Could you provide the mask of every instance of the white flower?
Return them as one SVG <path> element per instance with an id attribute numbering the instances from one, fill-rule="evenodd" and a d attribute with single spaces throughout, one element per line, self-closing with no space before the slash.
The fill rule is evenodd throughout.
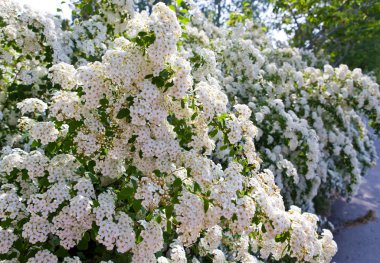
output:
<path id="1" fill-rule="evenodd" d="M 26 114 L 24 113 L 36 112 L 41 113 L 45 112 L 47 108 L 47 104 L 44 102 L 38 99 L 34 98 L 28 98 L 30 99 L 26 99 L 21 102 L 17 103 L 17 109 L 18 107 L 21 111 L 22 115 Z"/>
<path id="2" fill-rule="evenodd" d="M 58 84 L 65 90 L 69 90 L 73 89 L 76 85 L 77 84 L 76 73 L 75 67 L 71 65 L 63 62 L 60 63 L 55 65 L 54 65 L 50 68 L 50 72 L 49 76 L 52 80 L 53 83 Z"/>
<path id="3" fill-rule="evenodd" d="M 38 251 L 34 257 L 28 259 L 27 263 L 38 263 L 42 262 L 47 263 L 56 263 L 58 262 L 58 258 L 53 254 L 50 251 L 46 250 L 40 250 L 42 251 Z"/>
<path id="4" fill-rule="evenodd" d="M 11 229 L 3 229 L 1 226 L 0 229 L 0 254 L 7 254 L 11 248 L 14 242 L 17 240 L 17 236 L 15 235 Z"/>

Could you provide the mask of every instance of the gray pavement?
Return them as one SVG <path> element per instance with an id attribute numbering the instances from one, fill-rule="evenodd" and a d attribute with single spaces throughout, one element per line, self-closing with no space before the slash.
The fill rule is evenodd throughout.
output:
<path id="1" fill-rule="evenodd" d="M 363 180 L 357 195 L 348 203 L 341 200 L 337 200 L 332 207 L 330 219 L 338 229 L 334 234 L 334 239 L 337 243 L 338 247 L 338 252 L 332 262 L 341 263 L 380 263 L 380 160 L 377 161 L 377 166 L 369 171 L 369 173 Z M 352 224 L 348 225 L 343 222 L 351 221 L 366 215 L 369 210 L 375 211 L 375 218 L 365 223 Z M 380 141 L 376 141 L 376 145 L 378 154 L 380 157 Z"/>

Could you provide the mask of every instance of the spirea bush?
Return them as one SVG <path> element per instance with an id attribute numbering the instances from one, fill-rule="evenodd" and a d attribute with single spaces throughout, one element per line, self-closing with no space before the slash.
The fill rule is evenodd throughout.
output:
<path id="1" fill-rule="evenodd" d="M 6 262 L 254 262 L 266 261 L 299 262 L 329 262 L 337 249 L 330 231 L 317 228 L 318 217 L 311 213 L 315 196 L 327 198 L 353 192 L 359 183 L 360 177 L 376 158 L 372 140 L 364 123 L 365 115 L 375 129 L 379 127 L 379 94 L 377 84 L 358 70 L 349 71 L 344 65 L 337 69 L 326 66 L 324 71 L 308 67 L 317 59 L 298 50 L 273 48 L 259 29 L 250 21 L 220 29 L 207 22 L 193 5 L 180 1 L 170 8 L 161 3 L 154 6 L 151 13 L 135 13 L 129 1 L 96 1 L 92 14 L 83 1 L 76 4 L 73 23 L 27 9 L 7 0 L 0 3 L 0 81 L 1 155 L 0 164 L 0 259 Z"/>
<path id="2" fill-rule="evenodd" d="M 360 183 L 360 179 L 370 167 L 376 164 L 377 157 L 374 142 L 374 135 L 366 128 L 370 125 L 378 136 L 380 129 L 380 100 L 379 85 L 371 78 L 363 74 L 360 69 L 349 70 L 345 64 L 335 68 L 327 64 L 320 69 L 314 66 L 322 63 L 311 54 L 292 48 L 274 48 L 256 24 L 249 20 L 223 28 L 219 28 L 207 22 L 195 8 L 192 13 L 197 19 L 192 19 L 192 24 L 188 25 L 184 39 L 185 46 L 191 60 L 196 61 L 193 71 L 195 78 L 200 80 L 207 79 L 210 75 L 216 78 L 232 102 L 248 105 L 253 112 L 251 119 L 258 130 L 258 134 L 255 138 L 255 144 L 262 160 L 262 167 L 270 169 L 274 173 L 276 184 L 281 188 L 286 206 L 297 205 L 308 211 L 320 210 L 326 201 L 339 197 L 349 197 L 356 193 Z M 218 159 L 228 158 L 228 151 L 219 151 Z"/>

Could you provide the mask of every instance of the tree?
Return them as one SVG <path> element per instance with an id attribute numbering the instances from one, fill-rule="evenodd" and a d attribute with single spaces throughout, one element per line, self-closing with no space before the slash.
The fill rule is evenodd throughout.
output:
<path id="1" fill-rule="evenodd" d="M 280 27 L 293 36 L 291 39 L 291 44 L 296 47 L 309 49 L 330 57 L 330 62 L 335 66 L 344 63 L 352 67 L 359 67 L 368 72 L 373 70 L 379 80 L 380 74 L 380 2 L 375 0 L 356 0 L 352 1 L 348 0 L 343 1 L 331 0 L 285 0 L 281 1 L 275 0 L 270 0 L 274 5 L 274 12 L 280 17 Z"/>

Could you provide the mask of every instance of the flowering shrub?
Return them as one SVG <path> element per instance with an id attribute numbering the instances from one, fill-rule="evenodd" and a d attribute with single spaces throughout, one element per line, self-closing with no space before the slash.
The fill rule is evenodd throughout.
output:
<path id="1" fill-rule="evenodd" d="M 26 6 L 22 7 L 10 0 L 5 0 L 1 2 L 0 19 L 0 54 L 1 58 L 0 63 L 0 111 L 0 145 L 21 146 L 24 142 L 17 132 L 16 126 L 20 115 L 15 104 L 25 98 L 42 98 L 49 97 L 53 88 L 47 76 L 50 68 L 55 64 L 62 62 L 79 65 L 100 59 L 121 29 L 125 28 L 129 18 L 133 15 L 133 8 L 130 1 L 101 1 L 96 5 L 97 13 L 91 16 L 87 16 L 76 9 L 73 13 L 78 13 L 74 22 L 69 26 L 66 21 L 51 15 L 38 13 Z M 77 8 L 81 8 L 81 4 L 77 4 Z M 68 73 L 72 69 L 68 67 Z"/>
<path id="2" fill-rule="evenodd" d="M 194 70 L 196 76 L 202 79 L 212 75 L 217 79 L 231 100 L 248 105 L 253 112 L 251 119 L 258 130 L 255 143 L 260 156 L 263 160 L 262 166 L 274 172 L 276 184 L 281 188 L 285 203 L 289 206 L 295 204 L 309 211 L 314 211 L 314 203 L 339 196 L 348 197 L 355 193 L 360 183 L 360 177 L 366 173 L 367 169 L 375 164 L 377 159 L 373 137 L 368 130 L 366 121 L 378 134 L 380 130 L 380 100 L 379 85 L 358 69 L 351 71 L 345 65 L 335 68 L 325 64 L 323 71 L 311 66 L 319 62 L 312 56 L 296 49 L 286 48 L 273 48 L 257 26 L 250 21 L 223 29 L 216 27 L 204 20 L 198 18 L 192 20 L 192 24 L 187 27 L 186 45 L 189 55 L 198 62 L 199 68 Z M 202 17 L 197 10 L 192 10 L 193 16 Z M 223 153 L 217 157 L 223 159 Z"/>
<path id="3" fill-rule="evenodd" d="M 46 84 L 46 76 L 49 68 L 54 61 L 64 60 L 67 59 L 63 52 L 54 52 L 54 49 L 59 50 L 60 43 L 57 39 L 57 35 L 61 32 L 59 27 L 57 27 L 58 21 L 30 10 L 21 9 L 18 5 L 8 1 L 2 1 L 0 13 L 0 54 L 1 58 L 0 63 L 0 121 L 0 145 L 3 146 L 7 145 L 11 146 L 23 141 L 21 137 L 14 134 L 18 132 L 16 128 L 19 116 L 16 104 L 25 98 L 38 98 L 43 96 L 48 88 Z M 39 104 L 38 100 L 33 99 L 27 104 L 18 104 L 22 112 L 30 110 L 24 107 L 36 107 L 36 110 L 46 110 L 46 104 Z"/>
<path id="4" fill-rule="evenodd" d="M 317 195 L 328 197 L 353 192 L 359 181 L 359 176 L 376 158 L 372 140 L 363 121 L 363 115 L 367 116 L 374 127 L 379 128 L 379 94 L 377 84 L 357 70 L 351 72 L 344 65 L 337 69 L 326 66 L 324 71 L 308 67 L 314 56 L 291 49 L 272 49 L 264 35 L 248 22 L 228 29 L 217 28 L 203 20 L 196 9 L 190 9 L 191 21 L 188 25 L 183 3 L 177 10 L 181 15 L 179 22 L 174 11 L 162 4 L 155 5 L 151 12 L 133 13 L 130 1 L 102 1 L 96 1 L 97 14 L 87 17 L 78 10 L 74 24 L 63 27 L 60 19 L 34 13 L 8 1 L 0 2 L 1 65 L 1 134 L 2 154 L 0 161 L 0 258 L 6 262 L 188 262 L 257 262 L 261 259 L 273 261 L 297 262 L 329 262 L 337 249 L 330 230 L 318 231 L 316 215 L 301 211 L 295 204 L 309 210 L 313 209 L 312 199 Z"/>

